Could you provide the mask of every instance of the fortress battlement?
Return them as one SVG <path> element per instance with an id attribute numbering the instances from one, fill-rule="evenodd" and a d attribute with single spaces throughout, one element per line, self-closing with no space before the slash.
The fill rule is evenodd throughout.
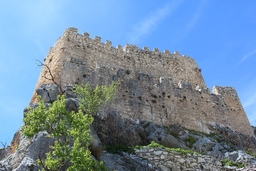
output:
<path id="1" fill-rule="evenodd" d="M 115 49 L 112 45 L 111 41 L 108 40 L 104 43 L 101 42 L 101 38 L 99 36 L 95 36 L 93 39 L 89 38 L 89 34 L 85 32 L 84 34 L 78 34 L 78 30 L 75 28 L 69 28 L 65 30 L 63 35 L 58 39 L 53 48 L 50 49 L 46 62 L 48 65 L 52 61 L 57 61 L 54 59 L 58 59 L 58 63 L 53 64 L 60 65 L 65 61 L 69 61 L 74 59 L 82 61 L 86 61 L 87 65 L 94 68 L 100 66 L 106 66 L 110 69 L 115 70 L 119 68 L 126 68 L 130 70 L 135 72 L 148 73 L 152 74 L 157 80 L 160 77 L 172 77 L 175 85 L 178 86 L 179 81 L 186 81 L 190 83 L 194 88 L 198 87 L 207 87 L 202 77 L 201 72 L 195 60 L 185 55 L 181 56 L 179 52 L 175 52 L 172 54 L 167 50 L 160 52 L 158 48 L 154 48 L 152 52 L 146 47 L 140 49 L 135 45 L 126 44 L 124 47 L 118 45 Z M 55 52 L 60 52 L 65 53 L 64 57 L 60 58 L 56 58 Z"/>
<path id="2" fill-rule="evenodd" d="M 158 48 L 151 50 L 147 47 L 139 48 L 135 45 L 129 45 L 113 47 L 111 41 L 107 40 L 104 44 L 99 36 L 90 38 L 88 33 L 78 34 L 77 28 L 68 28 L 49 51 L 44 63 L 50 70 L 55 80 L 61 87 L 65 85 L 71 86 L 75 84 L 84 84 L 89 83 L 93 85 L 98 84 L 108 84 L 119 79 L 120 86 L 114 103 L 107 109 L 112 109 L 120 113 L 123 117 L 135 120 L 140 119 L 151 121 L 159 124 L 166 125 L 177 123 L 187 128 L 209 133 L 208 126 L 212 124 L 218 124 L 226 126 L 232 129 L 245 134 L 250 134 L 252 130 L 235 89 L 231 87 L 226 87 L 214 86 L 211 93 L 205 83 L 202 76 L 201 71 L 194 59 L 185 55 L 181 56 L 179 52 L 175 52 L 172 54 L 167 50 L 160 52 Z M 43 67 L 36 86 L 36 90 L 41 84 L 51 83 L 49 70 L 45 67 Z M 35 102 L 36 96 L 35 92 L 30 103 Z"/>
<path id="3" fill-rule="evenodd" d="M 101 42 L 101 37 L 97 36 L 93 37 L 95 38 L 91 38 L 89 37 L 89 33 L 85 32 L 83 34 L 79 34 L 77 28 L 69 28 L 65 30 L 65 31 L 62 38 L 66 39 L 71 42 L 77 45 L 86 47 L 91 45 L 92 46 L 97 49 L 106 50 L 106 53 L 121 54 L 126 54 L 135 55 L 133 54 L 139 55 L 143 55 L 147 54 L 158 55 L 159 58 L 164 57 L 168 57 L 172 58 L 179 57 L 190 58 L 188 59 L 194 60 L 193 59 L 185 55 L 181 56 L 179 52 L 175 51 L 172 55 L 169 50 L 165 50 L 161 53 L 158 48 L 153 48 L 155 49 L 151 50 L 150 51 L 148 47 L 144 47 L 141 49 L 138 48 L 138 46 L 129 44 L 125 44 L 123 48 L 120 44 L 115 47 L 112 46 L 112 42 L 108 40 L 107 39 L 105 43 Z"/>

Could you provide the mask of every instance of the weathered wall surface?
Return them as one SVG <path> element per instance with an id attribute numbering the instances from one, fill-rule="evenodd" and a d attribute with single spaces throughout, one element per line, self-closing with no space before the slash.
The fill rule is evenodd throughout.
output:
<path id="1" fill-rule="evenodd" d="M 140 119 L 148 120 L 160 124 L 167 125 L 175 123 L 179 123 L 187 128 L 205 132 L 209 132 L 208 125 L 216 123 L 225 125 L 237 131 L 248 135 L 252 130 L 235 90 L 229 87 L 214 87 L 213 93 L 210 93 L 203 79 L 199 68 L 194 60 L 186 56 L 181 56 L 178 52 L 171 54 L 167 50 L 162 53 L 155 49 L 151 51 L 146 48 L 140 49 L 132 45 L 127 45 L 123 48 L 120 46 L 112 47 L 111 42 L 101 43 L 99 37 L 89 38 L 89 33 L 78 34 L 76 28 L 69 28 L 64 33 L 50 50 L 45 60 L 45 64 L 49 67 L 56 81 L 61 85 L 72 85 L 76 83 L 83 84 L 89 82 L 92 84 L 107 84 L 115 80 L 120 80 L 121 84 L 116 98 L 114 103 L 112 103 L 111 108 L 116 110 L 124 117 L 128 117 L 135 120 Z M 36 88 L 42 84 L 51 82 L 48 70 L 44 67 L 41 72 Z M 35 93 L 32 98 L 31 102 L 35 102 Z"/>

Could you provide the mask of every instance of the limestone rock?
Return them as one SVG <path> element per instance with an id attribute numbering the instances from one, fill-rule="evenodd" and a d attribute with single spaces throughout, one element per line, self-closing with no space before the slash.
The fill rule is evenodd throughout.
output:
<path id="1" fill-rule="evenodd" d="M 15 169 L 13 170 L 16 171 L 29 171 L 27 170 L 32 171 L 38 171 L 40 168 L 36 166 L 36 164 L 34 160 L 28 157 L 24 157 L 19 166 Z"/>
<path id="2" fill-rule="evenodd" d="M 46 103 L 51 103 L 56 100 L 57 100 L 57 97 L 59 93 L 58 86 L 55 84 L 42 84 L 36 91 L 37 95 L 41 96 L 41 97 L 44 101 Z"/>
<path id="3" fill-rule="evenodd" d="M 209 151 L 212 151 L 214 146 L 215 146 L 216 142 L 217 141 L 208 137 L 201 137 L 203 138 L 199 138 L 195 143 L 193 146 L 193 148 L 201 153 L 205 153 Z"/>
<path id="4" fill-rule="evenodd" d="M 66 98 L 77 98 L 77 96 L 73 91 L 75 87 L 71 86 L 65 86 L 64 89 L 64 93 Z"/>
<path id="5" fill-rule="evenodd" d="M 100 156 L 104 148 L 103 149 L 103 144 L 102 144 L 100 139 L 99 139 L 98 135 L 93 126 L 90 127 L 91 132 L 90 130 L 90 134 L 92 138 L 92 140 L 90 146 L 90 150 L 93 156 L 97 159 L 99 159 Z"/>
<path id="6" fill-rule="evenodd" d="M 49 151 L 49 146 L 53 144 L 53 139 L 47 137 L 47 133 L 45 132 L 39 132 L 38 134 L 34 136 L 32 140 L 23 136 L 20 137 L 20 141 L 19 145 L 14 153 L 10 155 L 4 160 L 0 161 L 0 170 L 6 168 L 10 170 L 14 170 L 17 169 L 17 171 L 21 171 L 30 170 L 27 168 L 36 169 L 35 162 L 39 157 L 44 158 L 46 153 Z"/>
<path id="7" fill-rule="evenodd" d="M 168 134 L 164 128 L 164 127 L 161 126 L 153 123 L 150 123 L 148 127 L 145 130 L 148 136 L 147 135 L 147 140 L 150 141 L 154 141 L 167 147 L 179 148 L 188 149 L 188 147 L 186 147 L 184 143 L 178 140 L 173 136 L 170 134 Z"/>
<path id="8" fill-rule="evenodd" d="M 122 152 L 121 154 L 112 154 L 105 151 L 104 150 L 101 156 L 100 155 L 100 160 L 102 160 L 107 168 L 111 170 L 120 171 L 129 171 L 133 170 L 146 171 L 160 171 L 160 169 L 158 169 L 150 162 L 139 157 L 138 156 Z"/>
<path id="9" fill-rule="evenodd" d="M 256 144 L 256 140 L 254 136 L 252 135 L 253 131 L 252 133 L 251 131 L 251 135 L 249 135 L 243 134 L 232 129 L 228 127 L 222 126 L 224 125 L 214 124 L 210 124 L 209 127 L 209 129 L 216 133 L 221 140 L 224 141 L 228 142 L 231 146 L 231 148 L 236 149 L 240 149 L 240 150 L 246 147 L 255 148 Z"/>
<path id="10" fill-rule="evenodd" d="M 66 106 L 66 110 L 70 112 L 72 111 L 77 112 L 79 108 L 79 103 L 78 99 L 74 98 L 67 98 Z"/>
<path id="11" fill-rule="evenodd" d="M 239 151 L 227 152 L 225 154 L 225 158 L 226 158 L 233 161 L 240 163 L 245 163 L 256 166 L 256 160 L 250 155 L 241 150 L 237 150 Z"/>
<path id="12" fill-rule="evenodd" d="M 110 112 L 103 114 L 105 115 L 100 115 L 98 114 L 94 116 L 94 121 L 93 126 L 97 133 L 102 143 L 107 144 L 120 144 L 132 146 L 144 144 L 141 135 L 144 133 L 140 134 L 139 132 L 143 132 L 143 128 L 127 120 L 127 121 L 123 120 L 119 113 L 118 114 L 115 110 Z"/>
<path id="13" fill-rule="evenodd" d="M 1 148 L 0 151 L 0 161 L 6 157 L 8 156 L 6 155 L 8 155 L 10 151 L 10 147 L 4 147 L 6 148 Z"/>

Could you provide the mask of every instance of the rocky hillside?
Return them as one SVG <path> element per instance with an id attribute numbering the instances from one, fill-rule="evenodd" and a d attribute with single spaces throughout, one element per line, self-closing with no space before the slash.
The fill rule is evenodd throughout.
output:
<path id="1" fill-rule="evenodd" d="M 178 124 L 174 124 L 166 126 L 161 125 L 145 120 L 134 120 L 122 118 L 117 111 L 110 110 L 105 112 L 100 111 L 94 115 L 94 122 L 91 128 L 91 134 L 93 138 L 90 149 L 93 157 L 97 160 L 104 162 L 105 166 L 111 170 L 126 171 L 136 170 L 141 171 L 153 171 L 157 170 L 161 171 L 184 170 L 256 170 L 256 162 L 255 158 L 256 150 L 256 142 L 255 137 L 242 134 L 223 126 L 217 124 L 209 125 L 209 129 L 211 129 L 211 133 L 209 134 L 187 129 Z M 0 171 L 9 171 L 13 170 L 18 171 L 35 171 L 40 169 L 36 164 L 36 160 L 44 158 L 46 152 L 50 151 L 50 147 L 53 143 L 53 140 L 47 136 L 48 132 L 41 132 L 30 139 L 23 136 L 18 129 L 10 146 L 0 150 Z M 36 92 L 42 96 L 46 103 L 51 103 L 57 99 L 58 90 L 56 85 L 49 84 L 41 86 Z M 72 87 L 66 87 L 65 90 L 69 110 L 77 110 L 78 106 L 78 100 L 72 91 Z M 31 104 L 30 107 L 34 108 L 37 104 Z"/>

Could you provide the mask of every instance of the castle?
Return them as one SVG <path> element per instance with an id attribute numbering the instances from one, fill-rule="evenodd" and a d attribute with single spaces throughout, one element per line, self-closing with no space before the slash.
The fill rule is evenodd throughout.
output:
<path id="1" fill-rule="evenodd" d="M 209 125 L 218 124 L 228 127 L 234 130 L 248 135 L 253 131 L 241 104 L 235 89 L 231 87 L 224 87 L 214 86 L 212 92 L 209 91 L 202 77 L 200 69 L 192 58 L 186 56 L 182 56 L 177 52 L 171 53 L 167 50 L 161 52 L 156 48 L 152 51 L 145 47 L 141 49 L 133 45 L 129 45 L 113 47 L 110 41 L 102 43 L 100 37 L 90 38 L 88 33 L 78 34 L 77 28 L 68 28 L 60 38 L 56 42 L 54 46 L 50 48 L 48 55 L 45 59 L 44 64 L 48 66 L 56 82 L 62 86 L 66 85 L 83 84 L 89 82 L 93 85 L 98 84 L 108 84 L 119 79 L 120 85 L 115 100 L 106 110 L 114 110 L 118 112 L 125 118 L 129 118 L 135 120 L 146 120 L 167 126 L 171 124 L 177 123 L 189 129 L 193 129 L 201 132 L 210 133 Z M 49 70 L 43 66 L 36 88 L 43 84 L 50 83 L 49 76 Z M 36 102 L 36 96 L 35 92 L 30 103 Z"/>

